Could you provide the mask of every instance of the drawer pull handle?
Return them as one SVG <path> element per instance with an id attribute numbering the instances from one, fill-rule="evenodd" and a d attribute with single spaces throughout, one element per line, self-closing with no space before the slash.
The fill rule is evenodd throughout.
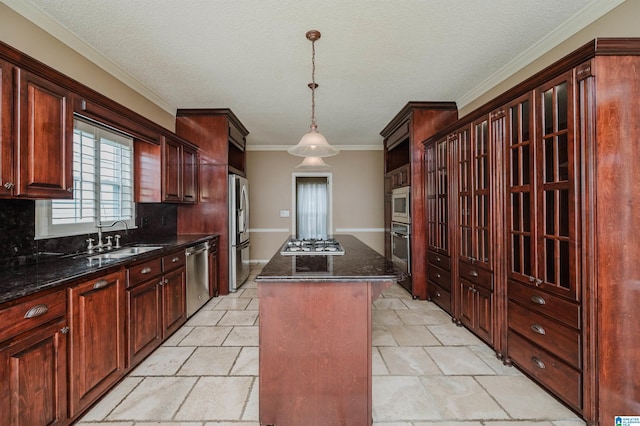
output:
<path id="1" fill-rule="evenodd" d="M 176 256 L 177 257 L 173 257 L 171 261 L 173 263 L 175 263 L 179 261 L 180 259 L 180 258 Z"/>
<path id="2" fill-rule="evenodd" d="M 532 302 L 539 305 L 545 305 L 546 303 L 545 299 L 543 297 L 536 295 L 535 295 L 530 298 L 531 302 Z"/>
<path id="3" fill-rule="evenodd" d="M 25 313 L 24 318 L 27 319 L 38 317 L 43 315 L 47 313 L 49 309 L 47 305 L 43 304 L 40 304 L 36 305 L 31 308 Z"/>
<path id="4" fill-rule="evenodd" d="M 93 284 L 93 289 L 100 289 L 105 287 L 108 285 L 108 281 L 106 280 L 101 280 Z"/>
<path id="5" fill-rule="evenodd" d="M 538 324 L 534 324 L 530 326 L 531 330 L 536 333 L 541 335 L 545 335 L 546 333 L 545 329 L 541 326 Z"/>
<path id="6" fill-rule="evenodd" d="M 153 270 L 149 267 L 145 267 L 141 270 L 141 274 L 147 274 L 151 272 Z"/>
<path id="7" fill-rule="evenodd" d="M 473 277 L 478 277 L 479 275 L 477 271 L 473 270 L 469 272 L 469 275 Z"/>
<path id="8" fill-rule="evenodd" d="M 437 279 L 441 278 L 441 275 L 439 273 L 436 273 L 436 278 L 439 278 Z"/>
<path id="9" fill-rule="evenodd" d="M 546 367 L 544 362 L 538 358 L 534 356 L 531 359 L 531 360 L 537 367 L 541 369 L 545 369 Z"/>
<path id="10" fill-rule="evenodd" d="M 441 297 L 441 293 L 440 295 L 439 291 L 435 291 L 437 292 L 435 294 L 437 298 Z"/>
<path id="11" fill-rule="evenodd" d="M 441 262 L 441 258 L 439 256 L 435 256 L 437 257 L 435 258 L 437 262 Z"/>

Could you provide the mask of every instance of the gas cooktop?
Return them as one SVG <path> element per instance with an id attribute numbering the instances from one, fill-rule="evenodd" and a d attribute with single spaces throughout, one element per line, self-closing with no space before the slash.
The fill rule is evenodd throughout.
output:
<path id="1" fill-rule="evenodd" d="M 290 238 L 282 247 L 280 253 L 282 255 L 344 255 L 345 252 L 343 246 L 335 239 L 302 239 Z"/>

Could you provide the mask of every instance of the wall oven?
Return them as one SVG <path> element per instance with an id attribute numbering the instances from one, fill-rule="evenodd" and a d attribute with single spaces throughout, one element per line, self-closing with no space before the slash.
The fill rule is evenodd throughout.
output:
<path id="1" fill-rule="evenodd" d="M 391 227 L 391 243 L 392 261 L 397 268 L 408 275 L 410 274 L 410 266 L 411 262 L 410 249 L 410 224 L 392 222 Z"/>
<path id="2" fill-rule="evenodd" d="M 410 187 L 406 186 L 406 187 L 397 188 L 392 190 L 392 221 L 401 223 L 410 224 Z"/>

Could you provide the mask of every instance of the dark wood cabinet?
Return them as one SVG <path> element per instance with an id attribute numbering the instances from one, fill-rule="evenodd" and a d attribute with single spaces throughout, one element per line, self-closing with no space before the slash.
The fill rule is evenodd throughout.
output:
<path id="1" fill-rule="evenodd" d="M 425 190 L 427 233 L 428 254 L 427 259 L 429 298 L 450 314 L 452 313 L 451 300 L 451 281 L 449 227 L 449 216 L 450 212 L 449 203 L 449 170 L 448 137 L 443 138 L 425 145 L 425 173 L 426 181 Z"/>
<path id="2" fill-rule="evenodd" d="M 12 123 L 13 111 L 13 67 L 10 63 L 0 60 L 0 197 L 11 196 L 15 187 L 14 166 L 13 143 Z"/>
<path id="3" fill-rule="evenodd" d="M 145 261 L 127 268 L 127 330 L 128 342 L 127 367 L 130 368 L 136 365 L 154 350 L 186 321 L 186 301 L 185 256 L 183 250 Z"/>
<path id="4" fill-rule="evenodd" d="M 122 271 L 117 271 L 107 275 L 99 276 L 69 288 L 69 315 L 70 337 L 69 365 L 71 373 L 69 379 L 69 411 L 72 418 L 94 402 L 125 374 L 125 279 Z"/>
<path id="5" fill-rule="evenodd" d="M 640 154 L 640 145 L 631 142 L 640 136 L 636 120 L 640 113 L 640 39 L 596 39 L 533 76 L 425 141 L 425 157 L 433 156 L 433 144 L 447 136 L 456 140 L 448 156 L 456 161 L 451 183 L 454 215 L 449 227 L 456 235 L 451 241 L 453 287 L 454 317 L 488 342 L 507 363 L 512 363 L 592 424 L 608 424 L 619 413 L 633 413 L 640 394 L 631 377 L 640 376 L 639 326 L 633 321 L 640 297 L 633 284 L 640 275 L 636 242 L 640 237 L 640 218 L 636 201 L 640 198 L 640 172 L 632 163 Z M 430 248 L 427 262 L 430 282 L 438 283 L 437 274 L 443 276 Z M 435 221 L 433 209 L 426 209 L 428 221 Z M 433 294 L 443 297 L 440 288 L 433 285 Z M 427 207 L 434 194 L 427 189 Z"/>
<path id="6" fill-rule="evenodd" d="M 380 133 L 384 139 L 384 165 L 385 177 L 389 179 L 391 188 L 406 186 L 410 186 L 410 209 L 411 227 L 410 256 L 412 260 L 410 266 L 409 277 L 400 283 L 410 286 L 407 290 L 416 298 L 424 299 L 428 298 L 427 283 L 427 268 L 426 261 L 427 255 L 425 199 L 425 179 L 423 142 L 457 119 L 457 108 L 454 102 L 409 102 Z M 385 253 L 391 260 L 391 235 L 385 235 Z M 391 217 L 386 215 L 385 230 L 391 228 Z M 390 195 L 385 188 L 385 206 L 389 205 Z"/>
<path id="7" fill-rule="evenodd" d="M 198 171 L 197 150 L 169 137 L 163 137 L 162 176 L 162 187 L 163 201 L 167 202 L 188 203 L 195 203 L 197 199 Z"/>
<path id="8" fill-rule="evenodd" d="M 176 133 L 199 147 L 198 170 L 201 184 L 197 187 L 197 197 L 198 203 L 194 206 L 178 206 L 178 233 L 191 234 L 198 233 L 219 234 L 218 255 L 218 289 L 221 296 L 229 293 L 229 274 L 228 270 L 229 254 L 229 244 L 228 177 L 230 173 L 246 176 L 245 167 L 245 149 L 246 137 L 249 133 L 232 111 L 227 109 L 179 109 L 176 118 Z"/>
<path id="9" fill-rule="evenodd" d="M 209 283 L 210 297 L 216 297 L 219 295 L 218 276 L 219 261 L 218 258 L 218 237 L 214 237 L 209 243 Z"/>
<path id="10" fill-rule="evenodd" d="M 44 296 L 39 296 L 0 310 L 0 320 L 7 325 L 0 333 L 0 424 L 20 426 L 67 424 L 67 342 L 66 295 L 63 290 Z"/>
<path id="11" fill-rule="evenodd" d="M 73 198 L 73 113 L 72 92 L 50 81 L 22 69 L 15 68 L 16 123 L 14 129 L 17 142 L 14 154 L 17 163 L 15 196 L 30 198 Z"/>

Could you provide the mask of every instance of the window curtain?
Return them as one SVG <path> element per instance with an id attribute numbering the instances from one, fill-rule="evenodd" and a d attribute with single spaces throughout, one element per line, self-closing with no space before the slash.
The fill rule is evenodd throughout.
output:
<path id="1" fill-rule="evenodd" d="M 328 200 L 327 178 L 299 177 L 297 180 L 297 238 L 302 239 L 327 239 L 327 234 Z"/>

